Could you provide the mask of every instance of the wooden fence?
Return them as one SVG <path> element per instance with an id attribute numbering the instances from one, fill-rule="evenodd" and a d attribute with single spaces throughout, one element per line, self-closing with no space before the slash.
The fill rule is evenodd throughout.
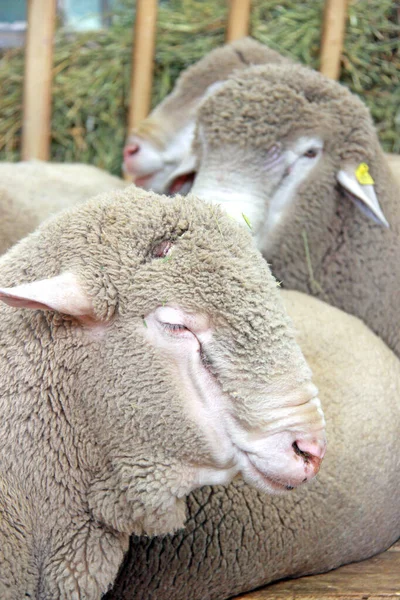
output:
<path id="1" fill-rule="evenodd" d="M 45 160 L 49 160 L 51 116 L 51 96 L 53 45 L 56 15 L 56 0 L 28 0 L 28 25 L 27 32 L 24 86 L 22 156 L 24 160 L 35 158 Z M 157 11 L 157 0 L 136 0 L 136 14 L 133 51 L 132 56 L 132 72 L 130 92 L 130 107 L 128 121 L 128 129 L 134 127 L 148 114 L 150 106 L 156 33 Z M 346 18 L 346 0 L 325 0 L 324 20 L 321 44 L 320 69 L 326 76 L 337 79 L 340 72 L 340 62 Z M 248 35 L 252 0 L 226 0 L 229 4 L 226 39 L 229 42 Z"/>

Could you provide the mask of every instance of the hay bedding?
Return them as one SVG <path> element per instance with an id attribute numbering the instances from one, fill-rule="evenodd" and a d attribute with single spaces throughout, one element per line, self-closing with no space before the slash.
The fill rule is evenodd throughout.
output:
<path id="1" fill-rule="evenodd" d="M 56 36 L 54 63 L 52 136 L 51 158 L 56 161 L 77 161 L 91 163 L 119 175 L 121 166 L 121 153 L 125 138 L 135 0 L 117 0 L 110 28 L 100 32 L 71 34 L 59 27 Z M 400 152 L 400 4 L 389 0 L 352 0 L 349 5 L 349 13 L 343 58 L 342 81 L 368 104 L 377 125 L 381 141 L 387 151 Z M 153 94 L 153 107 L 170 91 L 179 72 L 224 41 L 227 6 L 226 0 L 160 0 Z M 256 39 L 316 69 L 318 62 L 323 0 L 252 0 L 251 33 Z M 5 53 L 0 60 L 0 160 L 16 160 L 20 158 L 23 67 L 23 51 L 15 49 Z"/>

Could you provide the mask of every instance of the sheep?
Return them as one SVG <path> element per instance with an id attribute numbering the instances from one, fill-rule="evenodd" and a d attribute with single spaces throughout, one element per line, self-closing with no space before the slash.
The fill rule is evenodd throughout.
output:
<path id="1" fill-rule="evenodd" d="M 190 148 L 194 130 L 196 109 L 201 101 L 212 92 L 235 71 L 244 70 L 253 64 L 275 63 L 280 64 L 288 63 L 289 59 L 250 38 L 243 38 L 212 51 L 195 64 L 186 69 L 179 77 L 173 90 L 129 136 L 125 147 L 123 168 L 126 173 L 134 176 L 136 184 L 159 193 L 165 193 L 165 185 L 170 175 L 180 163 L 182 158 Z M 180 183 L 190 185 L 190 176 Z"/>
<path id="2" fill-rule="evenodd" d="M 50 163 L 33 160 L 25 162 L 15 163 L 0 162 L 0 254 L 2 254 L 14 244 L 36 228 L 45 218 L 52 214 L 101 192 L 126 187 L 128 184 L 120 179 L 92 166 L 81 164 L 67 164 Z"/>
<path id="3" fill-rule="evenodd" d="M 313 371 L 324 409 L 327 427 L 328 448 L 317 480 L 287 496 L 265 496 L 241 482 L 233 482 L 228 488 L 216 487 L 199 489 L 188 498 L 189 518 L 183 533 L 157 540 L 133 538 L 124 566 L 112 592 L 105 597 L 110 600 L 224 600 L 282 578 L 327 571 L 343 564 L 364 559 L 384 550 L 400 537 L 400 481 L 398 475 L 400 455 L 398 440 L 400 421 L 400 382 L 399 359 L 359 320 L 301 292 L 283 291 L 286 307 L 298 332 L 297 338 Z"/>
<path id="4" fill-rule="evenodd" d="M 395 178 L 399 186 L 400 186 L 400 155 L 396 154 L 386 154 L 386 156 L 388 163 Z"/>
<path id="5" fill-rule="evenodd" d="M 399 190 L 380 147 L 368 110 L 359 99 L 338 83 L 300 65 L 257 66 L 233 77 L 200 107 L 193 151 L 198 170 L 193 189 L 194 194 L 222 206 L 246 227 L 244 217 L 250 224 L 258 246 L 284 287 L 310 293 L 362 319 L 399 355 L 400 351 L 400 329 L 394 325 L 398 320 L 398 301 L 400 297 L 400 213 Z"/>
<path id="6" fill-rule="evenodd" d="M 237 473 L 263 492 L 282 493 L 310 480 L 318 471 L 325 449 L 324 419 L 316 389 L 281 302 L 277 285 L 250 235 L 219 210 L 196 199 L 159 197 L 131 186 L 95 198 L 51 218 L 0 258 L 1 339 L 0 356 L 0 598 L 5 600 L 29 597 L 42 600 L 99 599 L 111 586 L 128 545 L 129 534 L 160 535 L 184 526 L 186 494 L 206 484 L 227 484 Z"/>

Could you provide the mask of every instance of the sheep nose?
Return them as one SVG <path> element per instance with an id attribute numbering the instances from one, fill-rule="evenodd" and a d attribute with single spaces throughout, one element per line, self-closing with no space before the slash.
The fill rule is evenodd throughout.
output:
<path id="1" fill-rule="evenodd" d="M 322 460 L 325 454 L 326 448 L 326 441 L 324 440 L 318 441 L 296 440 L 292 445 L 294 451 L 296 455 L 300 456 L 303 460 L 306 466 L 311 467 L 314 476 L 318 473 Z"/>
<path id="2" fill-rule="evenodd" d="M 140 146 L 137 144 L 129 144 L 125 146 L 123 153 L 124 160 L 126 161 L 140 150 Z"/>

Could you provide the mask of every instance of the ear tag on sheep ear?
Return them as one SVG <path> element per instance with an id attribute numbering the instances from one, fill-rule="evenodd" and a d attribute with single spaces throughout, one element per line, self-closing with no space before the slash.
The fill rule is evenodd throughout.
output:
<path id="1" fill-rule="evenodd" d="M 389 224 L 384 215 L 375 192 L 371 175 L 369 174 L 368 165 L 362 162 L 356 170 L 351 169 L 341 170 L 337 172 L 337 180 L 342 189 L 345 193 L 365 215 L 376 223 L 389 228 Z"/>
<path id="2" fill-rule="evenodd" d="M 77 279 L 73 273 L 66 273 L 49 279 L 36 281 L 9 288 L 0 288 L 0 300 L 11 307 L 38 310 L 52 310 L 78 318 L 93 317 L 93 308 L 90 300 L 82 289 Z"/>
<path id="3" fill-rule="evenodd" d="M 369 168 L 367 164 L 365 163 L 360 163 L 355 172 L 356 178 L 359 183 L 363 185 L 372 185 L 375 183 L 372 177 L 369 172 Z"/>

